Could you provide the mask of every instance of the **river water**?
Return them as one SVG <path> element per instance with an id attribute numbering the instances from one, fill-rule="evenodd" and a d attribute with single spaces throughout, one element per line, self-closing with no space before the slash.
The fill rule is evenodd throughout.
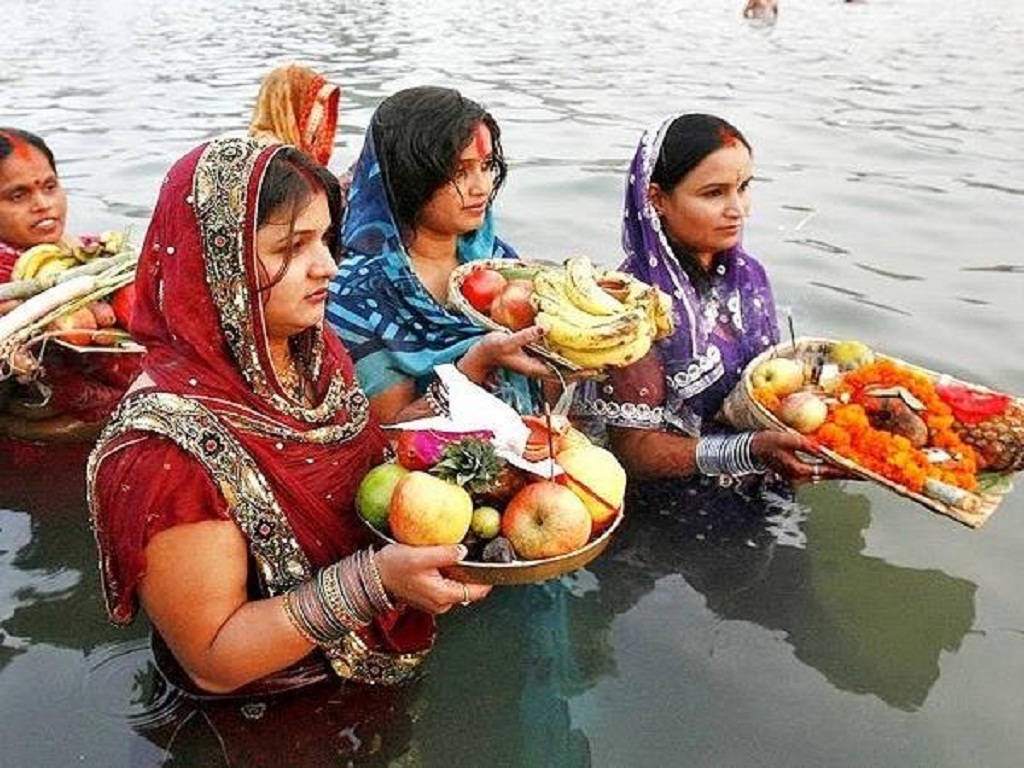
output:
<path id="1" fill-rule="evenodd" d="M 197 0 L 4 0 L 0 74 L 0 123 L 34 129 L 51 143 L 70 194 L 72 231 L 134 226 L 140 239 L 162 175 L 177 157 L 204 138 L 245 126 L 262 73 L 285 59 L 308 61 L 343 86 L 341 129 L 333 164 L 339 172 L 355 159 L 373 106 L 398 87 L 448 83 L 488 106 L 501 123 L 512 174 L 498 206 L 503 235 L 527 255 L 554 259 L 579 251 L 609 265 L 616 260 L 624 172 L 642 128 L 674 110 L 720 113 L 742 128 L 756 150 L 755 208 L 744 243 L 767 264 L 781 306 L 801 334 L 859 338 L 889 353 L 1024 394 L 1024 256 L 1024 4 L 993 0 L 941 4 L 930 0 L 785 0 L 774 27 L 743 22 L 739 0 L 536 2 Z M 875 487 L 845 482 L 799 492 L 800 506 L 765 520 L 726 524 L 646 511 L 595 566 L 547 589 L 507 588 L 480 606 L 448 615 L 426 679 L 408 693 L 393 722 L 362 747 L 382 764 L 451 766 L 1017 766 L 1024 751 L 1024 600 L 1024 491 L 1011 496 L 983 529 L 973 532 Z M 0 491 L 0 766 L 223 765 L 220 744 L 201 728 L 183 727 L 171 748 L 154 736 L 181 705 L 154 677 L 143 623 L 117 631 L 105 622 L 83 496 L 83 451 L 3 455 Z M 277 750 L 316 732 L 311 723 L 249 713 L 256 757 L 235 764 L 285 764 Z M 323 764 L 346 764 L 344 758 L 322 753 Z"/>

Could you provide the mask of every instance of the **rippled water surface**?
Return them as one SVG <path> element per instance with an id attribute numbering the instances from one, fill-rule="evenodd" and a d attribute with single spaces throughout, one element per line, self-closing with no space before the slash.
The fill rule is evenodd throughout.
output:
<path id="1" fill-rule="evenodd" d="M 135 224 L 140 239 L 163 172 L 180 154 L 204 138 L 244 127 L 263 71 L 286 59 L 306 60 L 343 85 L 341 131 L 333 164 L 339 172 L 355 159 L 372 109 L 384 95 L 412 84 L 448 83 L 488 106 L 499 120 L 512 171 L 498 206 L 503 234 L 524 253 L 552 259 L 579 250 L 609 265 L 616 261 L 623 175 L 642 128 L 673 110 L 710 110 L 737 123 L 756 149 L 755 209 L 745 244 L 769 266 L 779 304 L 791 313 L 798 333 L 861 338 L 893 354 L 1024 394 L 1024 255 L 1024 5 L 1003 0 L 939 3 L 929 0 L 783 0 L 778 24 L 767 28 L 740 20 L 741 0 L 618 2 L 262 2 L 5 0 L 0 55 L 0 124 L 28 127 L 49 139 L 70 192 L 75 231 Z M 573 579 L 546 589 L 508 589 L 475 609 L 447 617 L 427 678 L 397 707 L 398 715 L 368 742 L 359 728 L 347 733 L 378 761 L 403 765 L 788 766 L 1017 766 L 1024 751 L 1024 601 L 1024 490 L 1015 492 L 982 531 L 972 532 L 876 488 L 844 483 L 801 492 L 802 511 L 759 522 L 682 521 L 653 511 L 633 521 L 616 551 Z M 84 501 L 81 450 L 4 454 L 0 490 L 0 766 L 224 765 L 221 745 L 193 721 L 176 733 L 173 762 L 156 733 L 179 721 L 181 703 L 153 675 L 144 626 L 115 631 L 104 619 Z M 256 752 L 249 765 L 313 731 L 310 722 L 248 712 Z M 346 764 L 338 755 L 321 754 L 323 764 Z"/>

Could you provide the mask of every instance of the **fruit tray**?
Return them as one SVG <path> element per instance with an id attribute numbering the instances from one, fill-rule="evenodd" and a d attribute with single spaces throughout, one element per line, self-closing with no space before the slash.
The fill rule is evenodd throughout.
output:
<path id="1" fill-rule="evenodd" d="M 476 561 L 465 561 L 444 570 L 447 577 L 460 581 L 491 585 L 520 585 L 543 582 L 582 568 L 598 557 L 607 547 L 621 524 L 624 516 L 621 511 L 607 528 L 581 548 L 563 555 L 537 560 L 516 560 L 505 563 L 496 563 Z M 390 536 L 364 521 L 377 538 L 385 543 L 397 543 Z"/>
<path id="2" fill-rule="evenodd" d="M 547 268 L 553 268 L 558 266 L 550 263 L 537 261 L 531 262 L 513 259 L 482 259 L 466 263 L 453 270 L 449 279 L 448 292 L 448 305 L 469 318 L 474 323 L 488 329 L 509 332 L 508 328 L 496 322 L 492 318 L 473 307 L 463 294 L 462 285 L 465 280 L 473 271 L 481 269 L 491 269 L 514 274 L 520 270 L 525 275 Z M 530 344 L 528 349 L 564 371 L 571 373 L 581 372 L 583 368 L 542 344 Z"/>
<path id="3" fill-rule="evenodd" d="M 948 517 L 971 528 L 980 528 L 995 511 L 1011 488 L 1010 473 L 978 473 L 978 490 L 957 492 L 956 499 L 946 494 L 931 495 L 911 488 L 851 459 L 816 441 L 823 457 L 857 477 L 874 481 L 938 514 Z M 759 400 L 755 390 L 752 374 L 761 364 L 775 357 L 793 358 L 801 362 L 811 381 L 816 380 L 823 361 L 836 341 L 822 338 L 800 338 L 791 343 L 784 343 L 765 350 L 748 364 L 740 381 L 728 397 L 719 415 L 721 419 L 739 429 L 770 429 L 797 433 Z M 959 385 L 983 397 L 997 394 L 982 386 L 957 379 L 875 351 L 874 360 L 887 361 L 912 374 L 921 375 L 934 384 L 938 383 Z M 1024 406 L 1024 399 L 1010 398 L 1016 410 Z M 806 435 L 815 441 L 815 434 Z"/>

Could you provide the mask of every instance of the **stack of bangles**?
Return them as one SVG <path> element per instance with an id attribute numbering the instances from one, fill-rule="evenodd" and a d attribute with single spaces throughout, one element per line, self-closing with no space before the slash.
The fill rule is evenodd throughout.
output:
<path id="1" fill-rule="evenodd" d="M 315 576 L 284 595 L 284 610 L 289 620 L 301 636 L 312 644 L 320 646 L 332 645 L 349 633 L 365 627 L 379 614 L 395 609 L 385 591 L 373 555 L 373 550 L 367 548 L 320 570 Z"/>
<path id="2" fill-rule="evenodd" d="M 703 475 L 719 476 L 723 475 L 734 476 L 764 473 L 767 469 L 766 465 L 753 453 L 752 444 L 755 432 L 744 432 L 737 434 L 715 434 L 700 437 L 697 442 L 695 456 L 697 468 Z"/>

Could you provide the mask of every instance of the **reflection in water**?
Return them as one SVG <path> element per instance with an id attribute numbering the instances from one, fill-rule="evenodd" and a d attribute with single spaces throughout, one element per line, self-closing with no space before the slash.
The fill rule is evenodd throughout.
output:
<path id="1" fill-rule="evenodd" d="M 751 622 L 782 633 L 798 660 L 819 671 L 836 689 L 875 695 L 890 706 L 908 711 L 921 707 L 938 678 L 940 653 L 956 651 L 974 622 L 975 584 L 937 571 L 900 567 L 863 554 L 863 533 L 871 519 L 866 497 L 822 488 L 809 490 L 804 498 L 813 508 L 799 524 L 804 546 L 785 545 L 778 535 L 779 514 L 786 505 L 766 505 L 737 497 L 731 490 L 713 488 L 685 494 L 667 484 L 652 484 L 635 494 L 631 524 L 614 551 L 595 566 L 603 588 L 592 600 L 619 614 L 650 592 L 661 577 L 678 573 L 705 598 L 708 609 L 722 619 Z M 612 605 L 604 586 L 613 584 L 618 600 Z M 582 623 L 594 623 L 590 615 Z"/>

